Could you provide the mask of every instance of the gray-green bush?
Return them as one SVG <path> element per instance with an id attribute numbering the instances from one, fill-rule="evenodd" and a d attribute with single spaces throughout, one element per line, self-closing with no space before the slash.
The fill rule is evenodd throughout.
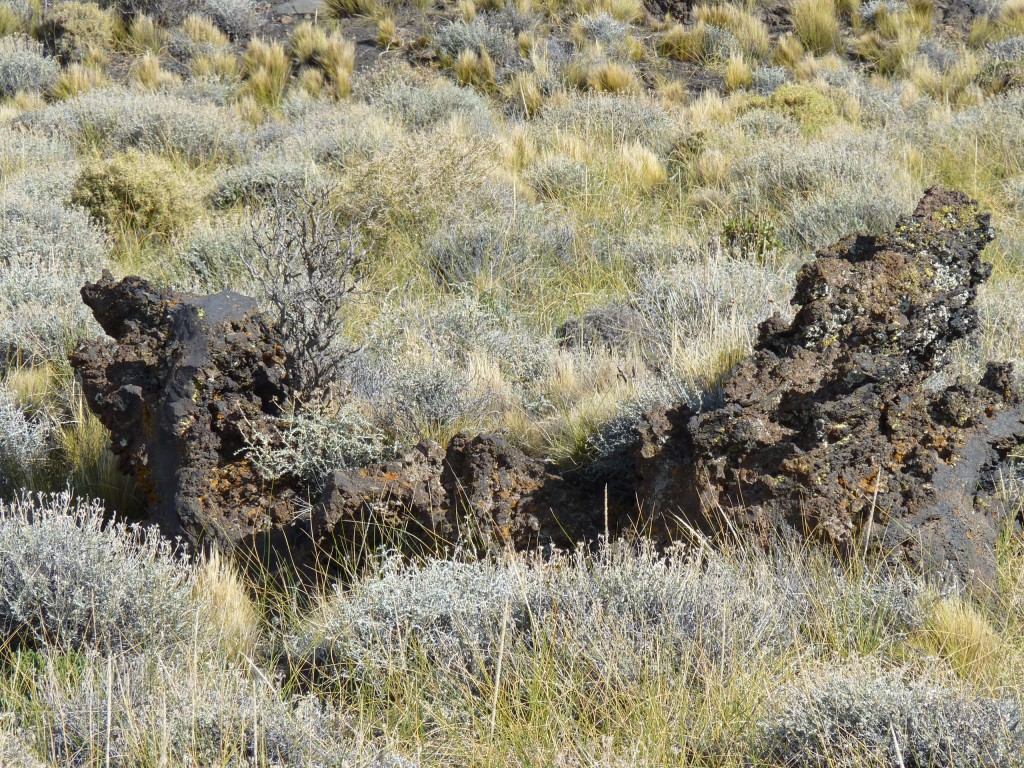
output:
<path id="1" fill-rule="evenodd" d="M 53 59 L 44 55 L 41 46 L 22 37 L 15 36 L 0 39 L 0 97 L 10 97 L 22 91 L 29 92 L 43 92 L 57 81 L 58 67 Z"/>
<path id="2" fill-rule="evenodd" d="M 104 511 L 97 503 L 80 500 L 65 492 L 0 502 L 0 632 L 38 646 L 48 645 L 68 649 L 89 647 L 112 652 L 171 644 L 193 636 L 195 616 L 189 596 L 193 574 L 174 547 L 154 530 L 104 520 Z"/>

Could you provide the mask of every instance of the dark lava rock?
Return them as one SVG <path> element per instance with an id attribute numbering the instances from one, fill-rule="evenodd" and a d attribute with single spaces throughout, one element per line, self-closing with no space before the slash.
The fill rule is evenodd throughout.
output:
<path id="1" fill-rule="evenodd" d="M 121 471 L 134 477 L 148 496 L 151 518 L 170 536 L 182 536 L 194 545 L 209 540 L 222 549 L 247 551 L 275 564 L 307 565 L 356 540 L 381 540 L 373 533 L 402 530 L 422 546 L 437 550 L 466 536 L 480 545 L 526 547 L 549 544 L 564 546 L 595 535 L 601 512 L 594 492 L 583 482 L 572 483 L 496 436 L 455 437 L 446 451 L 428 440 L 394 462 L 333 473 L 322 496 L 288 476 L 272 484 L 260 477 L 246 458 L 247 434 L 274 435 L 289 394 L 284 348 L 248 298 L 228 292 L 202 297 L 162 290 L 135 276 L 116 282 L 108 272 L 99 282 L 84 286 L 82 296 L 109 337 L 84 344 L 70 357 L 91 408 L 110 431 Z"/>
<path id="2" fill-rule="evenodd" d="M 121 472 L 134 476 L 149 498 L 151 516 L 169 536 L 181 535 L 192 541 L 211 536 L 221 545 L 230 547 L 270 520 L 288 519 L 293 507 L 287 496 L 269 498 L 262 482 L 240 457 L 248 427 L 276 416 L 286 396 L 284 353 L 250 299 L 228 291 L 200 298 L 161 290 L 141 278 L 128 277 L 118 283 L 106 272 L 98 283 L 85 285 L 81 295 L 110 339 L 99 339 L 82 345 L 70 359 L 79 374 L 89 406 L 111 432 L 113 449 Z"/>
<path id="3" fill-rule="evenodd" d="M 993 479 L 1012 451 L 1024 443 L 1021 401 L 1008 364 L 991 364 L 980 383 L 961 382 L 934 392 L 925 380 L 944 365 L 950 345 L 977 330 L 978 319 L 974 304 L 977 287 L 991 272 L 979 256 L 993 236 L 988 217 L 961 193 L 935 188 L 926 193 L 911 217 L 900 221 L 892 232 L 878 237 L 850 236 L 822 252 L 799 272 L 793 302 L 799 309 L 789 326 L 775 316 L 764 322 L 753 354 L 735 367 L 724 383 L 724 407 L 697 416 L 684 407 L 649 416 L 645 437 L 637 447 L 638 493 L 650 515 L 682 511 L 689 524 L 767 546 L 780 535 L 816 539 L 845 554 L 866 546 L 925 570 L 952 566 L 966 582 L 992 583 L 995 573 L 994 548 L 1000 526 L 1012 511 L 1000 498 Z"/>
<path id="4" fill-rule="evenodd" d="M 960 193 L 935 188 L 927 192 L 913 214 L 884 236 L 851 236 L 822 251 L 798 273 L 791 324 L 774 315 L 762 324 L 754 353 L 737 365 L 724 382 L 722 407 L 697 414 L 684 404 L 646 414 L 631 452 L 601 481 L 535 460 L 497 436 L 456 436 L 447 448 L 425 441 L 396 461 L 333 473 L 321 493 L 291 477 L 267 484 L 245 460 L 246 434 L 273 435 L 289 392 L 282 345 L 248 299 L 228 292 L 200 298 L 161 290 L 137 277 L 115 282 L 109 274 L 81 292 L 110 338 L 86 343 L 72 357 L 90 406 L 109 429 L 121 470 L 134 476 L 149 495 L 152 517 L 169 534 L 257 553 L 265 560 L 306 565 L 349 545 L 384 540 L 387 533 L 402 530 L 405 543 L 437 551 L 465 537 L 482 546 L 565 546 L 622 528 L 671 537 L 694 530 L 768 547 L 782 539 L 819 541 L 843 555 L 871 547 L 888 558 L 926 570 L 952 567 L 967 583 L 992 584 L 997 533 L 1013 511 L 999 492 L 1002 476 L 1024 445 L 1024 413 L 1009 365 L 991 363 L 980 382 L 960 382 L 938 390 L 927 383 L 945 364 L 951 345 L 977 330 L 976 289 L 990 274 L 979 255 L 992 237 L 988 217 Z"/>

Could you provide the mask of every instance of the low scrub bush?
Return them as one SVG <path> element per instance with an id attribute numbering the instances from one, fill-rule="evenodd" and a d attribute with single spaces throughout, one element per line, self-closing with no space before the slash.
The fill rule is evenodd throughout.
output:
<path id="1" fill-rule="evenodd" d="M 246 272 L 240 257 L 246 247 L 247 231 L 244 226 L 232 220 L 200 221 L 185 234 L 172 243 L 173 263 L 170 270 L 172 284 L 182 289 L 202 293 L 213 293 L 233 286 L 237 288 L 245 283 Z"/>
<path id="2" fill-rule="evenodd" d="M 44 15 L 38 31 L 49 53 L 66 63 L 85 60 L 92 51 L 106 51 L 112 48 L 118 27 L 118 17 L 111 11 L 102 9 L 94 3 L 73 2 L 60 2 L 50 8 Z"/>
<path id="3" fill-rule="evenodd" d="M 394 456 L 393 448 L 381 430 L 353 406 L 348 405 L 335 409 L 309 409 L 284 417 L 272 432 L 250 434 L 245 454 L 260 475 L 269 481 L 275 481 L 286 476 L 297 477 L 312 488 L 322 488 L 330 473 L 336 470 L 348 470 L 376 463 Z"/>
<path id="4" fill-rule="evenodd" d="M 7 193 L 0 197 L 0 356 L 28 361 L 62 361 L 79 337 L 99 331 L 91 315 L 81 301 L 79 290 L 85 278 L 95 278 L 107 264 L 107 245 L 102 232 L 93 226 L 85 212 L 67 207 L 52 199 L 31 197 Z"/>
<path id="5" fill-rule="evenodd" d="M 769 49 L 769 38 L 768 29 L 765 23 L 749 12 L 731 3 L 714 4 L 698 6 L 695 10 L 696 18 L 705 24 L 727 30 L 735 37 L 739 48 L 744 55 L 754 60 L 764 59 Z"/>
<path id="6" fill-rule="evenodd" d="M 252 0 L 202 0 L 198 10 L 204 15 L 211 19 L 216 26 L 233 40 L 238 41 L 244 41 L 251 37 L 258 24 L 258 18 Z"/>
<path id="7" fill-rule="evenodd" d="M 472 120 L 476 125 L 486 125 L 492 122 L 493 116 L 486 100 L 472 89 L 445 83 L 432 86 L 420 86 L 399 82 L 386 85 L 371 95 L 371 103 L 399 120 L 410 129 L 424 129 L 447 121 L 455 116 L 462 116 Z"/>
<path id="8" fill-rule="evenodd" d="M 1021 712 L 1017 702 L 956 691 L 936 682 L 922 680 L 906 681 L 897 671 L 885 672 L 867 668 L 828 671 L 778 692 L 771 713 L 763 718 L 758 753 L 773 764 L 836 768 L 874 764 L 926 768 L 966 765 L 991 768 L 1013 765 L 1024 748 L 1024 734 L 1019 727 Z"/>
<path id="9" fill-rule="evenodd" d="M 552 199 L 580 197 L 588 188 L 589 172 L 587 168 L 582 162 L 561 154 L 546 154 L 531 165 L 525 179 L 535 191 L 543 197 Z"/>
<path id="10" fill-rule="evenodd" d="M 290 385 L 295 396 L 308 402 L 328 397 L 338 383 L 345 360 L 352 353 L 340 337 L 341 314 L 362 277 L 366 252 L 359 227 L 345 222 L 332 204 L 330 189 L 312 186 L 296 192 L 278 184 L 267 205 L 256 210 L 250 220 L 249 244 L 243 262 L 267 307 L 268 319 L 283 342 Z"/>
<path id="11" fill-rule="evenodd" d="M 56 82 L 58 71 L 57 63 L 51 58 L 43 55 L 41 46 L 19 36 L 0 38 L 0 98 L 15 96 L 18 92 L 44 92 Z"/>
<path id="12" fill-rule="evenodd" d="M 272 201 L 278 189 L 285 189 L 298 192 L 314 180 L 316 169 L 311 166 L 306 166 L 285 160 L 264 160 L 230 169 L 221 176 L 209 198 L 212 206 L 219 209 L 227 209 L 239 204 L 245 204 L 251 206 Z"/>
<path id="13" fill-rule="evenodd" d="M 756 594 L 744 586 L 745 570 L 710 557 L 701 576 L 681 558 L 612 546 L 590 561 L 584 554 L 556 556 L 554 562 L 528 561 L 490 562 L 431 561 L 421 566 L 401 565 L 398 560 L 382 562 L 379 573 L 360 580 L 349 590 L 337 589 L 314 615 L 289 638 L 293 657 L 338 675 L 379 683 L 391 670 L 428 664 L 444 681 L 486 680 L 494 671 L 503 648 L 508 665 L 524 664 L 536 651 L 550 656 L 559 674 L 584 675 L 595 684 L 621 689 L 649 675 L 680 672 L 678 665 L 697 670 L 740 654 L 767 654 L 787 648 L 793 640 L 788 628 L 801 609 L 798 595 L 788 594 L 772 572 L 762 570 L 763 592 Z"/>
<path id="14" fill-rule="evenodd" d="M 158 155 L 146 154 L 131 150 L 125 153 L 85 166 L 75 182 L 71 199 L 73 203 L 82 207 L 114 233 L 130 230 L 148 236 L 166 239 L 193 219 L 197 212 L 194 192 L 173 163 Z"/>
<path id="15" fill-rule="evenodd" d="M 725 355 L 746 351 L 753 344 L 758 324 L 779 308 L 789 289 L 790 274 L 786 268 L 768 270 L 743 257 L 727 253 L 719 246 L 713 245 L 702 251 L 691 252 L 667 267 L 643 271 L 630 298 L 630 305 L 640 314 L 641 348 L 649 360 L 660 361 L 664 369 L 688 375 L 705 374 L 704 380 L 698 384 L 705 386 L 723 371 L 700 369 Z"/>
<path id="16" fill-rule="evenodd" d="M 587 139 L 597 137 L 621 143 L 639 142 L 660 154 L 668 151 L 681 133 L 681 129 L 670 113 L 658 104 L 645 98 L 635 98 L 607 95 L 584 95 L 572 97 L 566 101 L 549 105 L 542 111 L 541 120 L 546 127 L 577 133 Z"/>
<path id="17" fill-rule="evenodd" d="M 23 33 L 28 33 L 31 28 L 34 12 L 34 8 L 28 0 L 1 0 L 0 5 L 0 38 Z"/>
<path id="18" fill-rule="evenodd" d="M 570 222 L 523 203 L 513 206 L 504 206 L 500 204 L 461 207 L 448 215 L 428 242 L 428 253 L 432 270 L 442 285 L 450 287 L 473 284 L 480 276 L 497 277 L 511 286 L 530 281 L 529 275 L 546 266 L 558 266 L 566 263 L 572 258 L 575 232 Z M 553 196 L 573 192 L 563 184 L 572 184 L 564 178 L 556 180 L 557 171 L 551 167 L 539 170 L 530 180 L 542 194 Z"/>
<path id="19" fill-rule="evenodd" d="M 174 643 L 193 634 L 194 617 L 188 597 L 192 574 L 174 550 L 154 529 L 142 529 L 104 520 L 103 509 L 95 503 L 83 502 L 67 493 L 0 502 L 0 632 L 38 646 L 49 645 L 66 649 L 94 648 L 113 652 Z"/>
<path id="20" fill-rule="evenodd" d="M 454 63 L 466 51 L 480 52 L 484 50 L 493 63 L 496 77 L 501 81 L 514 72 L 525 68 L 527 61 L 522 55 L 518 46 L 516 30 L 487 16 L 480 16 L 468 23 L 458 19 L 440 28 L 433 38 L 433 45 L 439 54 Z"/>
<path id="21" fill-rule="evenodd" d="M 212 161 L 238 159 L 246 153 L 249 137 L 241 121 L 229 111 L 210 104 L 198 104 L 175 95 L 160 93 L 145 94 L 116 87 L 95 90 L 40 112 L 23 116 L 19 122 L 29 127 L 109 151 L 133 149 L 179 156 L 191 163 L 198 164 Z"/>
<path id="22" fill-rule="evenodd" d="M 52 425 L 46 413 L 31 412 L 0 382 L 0 498 L 9 497 L 20 488 L 29 485 L 34 475 L 46 462 L 51 447 L 50 436 Z"/>
<path id="23" fill-rule="evenodd" d="M 173 765 L 281 765 L 309 767 L 357 765 L 369 768 L 406 768 L 411 764 L 392 755 L 361 734 L 354 734 L 341 712 L 308 696 L 286 697 L 265 678 L 248 673 L 244 665 L 228 665 L 221 659 L 197 662 L 184 655 L 163 659 L 151 654 L 120 656 L 109 661 L 92 653 L 82 656 L 72 680 L 65 680 L 47 663 L 34 688 L 33 704 L 39 707 L 39 751 L 56 765 L 73 765 L 101 752 L 103 764 L 116 768 L 134 768 L 168 759 Z M 97 748 L 97 734 L 105 734 L 103 748 Z"/>

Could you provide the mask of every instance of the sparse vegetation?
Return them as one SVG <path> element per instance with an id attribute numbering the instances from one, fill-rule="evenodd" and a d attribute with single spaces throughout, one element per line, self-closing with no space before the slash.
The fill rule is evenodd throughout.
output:
<path id="1" fill-rule="evenodd" d="M 849 233 L 884 231 L 936 181 L 964 190 L 990 211 L 997 238 L 984 254 L 995 275 L 979 292 L 980 334 L 953 350 L 953 371 L 977 377 L 986 358 L 1024 363 L 1020 310 L 1024 244 L 1024 5 L 1019 0 L 942 4 L 926 0 L 703 2 L 678 17 L 636 0 L 448 0 L 438 3 L 330 0 L 318 16 L 285 21 L 248 0 L 123 0 L 96 3 L 0 0 L 0 764 L 101 767 L 331 765 L 1019 766 L 1024 699 L 1024 542 L 1010 529 L 1001 544 L 999 589 L 984 596 L 858 558 L 843 568 L 821 553 L 714 552 L 698 539 L 661 553 L 638 541 L 549 554 L 477 556 L 457 547 L 447 559 L 402 559 L 390 552 L 360 552 L 350 572 L 304 591 L 210 553 L 190 552 L 126 521 L 146 505 L 145 491 L 121 473 L 106 429 L 87 409 L 66 357 L 81 339 L 101 333 L 78 292 L 105 268 L 202 293 L 230 289 L 256 297 L 283 335 L 294 389 L 270 432 L 232 435 L 251 475 L 268 488 L 296 476 L 318 492 L 335 471 L 393 459 L 423 437 L 445 442 L 458 432 L 494 432 L 533 456 L 597 476 L 628 447 L 653 403 L 716 404 L 723 376 L 753 345 L 759 323 L 787 307 L 793 275 L 814 251 Z M 999 478 L 1021 506 L 1019 476 Z"/>

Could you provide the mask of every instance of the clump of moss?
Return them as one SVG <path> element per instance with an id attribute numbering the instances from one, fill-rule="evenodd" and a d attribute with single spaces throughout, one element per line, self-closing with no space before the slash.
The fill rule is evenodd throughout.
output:
<path id="1" fill-rule="evenodd" d="M 144 236 L 166 238 L 178 231 L 196 216 L 197 210 L 193 194 L 177 165 L 160 156 L 131 150 L 108 159 L 99 160 L 85 167 L 75 181 L 72 194 L 72 202 L 83 207 L 115 234 L 132 231 Z"/>
<path id="2" fill-rule="evenodd" d="M 48 52 L 65 63 L 85 61 L 93 52 L 107 51 L 114 45 L 119 20 L 113 11 L 102 9 L 94 3 L 64 2 L 56 5 L 46 13 L 40 25 L 40 34 Z"/>

